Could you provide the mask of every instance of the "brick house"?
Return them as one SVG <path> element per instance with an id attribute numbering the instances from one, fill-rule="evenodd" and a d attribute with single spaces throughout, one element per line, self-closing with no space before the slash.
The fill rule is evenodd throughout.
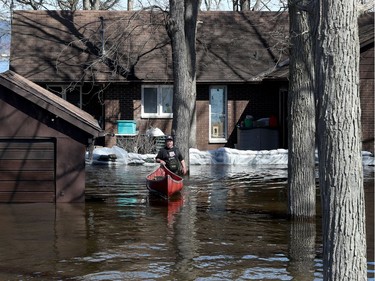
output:
<path id="1" fill-rule="evenodd" d="M 374 15 L 373 13 L 362 17 L 359 23 L 363 26 L 360 30 L 360 94 L 361 98 L 362 120 L 362 140 L 363 150 L 374 152 L 374 92 L 375 94 L 374 85 L 374 59 Z"/>
<path id="2" fill-rule="evenodd" d="M 140 11 L 14 11 L 12 22 L 12 35 L 10 61 L 10 69 L 77 105 L 101 121 L 101 126 L 109 134 L 102 143 L 108 146 L 115 144 L 118 131 L 118 120 L 135 120 L 138 133 L 143 134 L 148 128 L 157 127 L 167 134 L 171 133 L 172 118 L 171 109 L 173 91 L 172 60 L 170 41 L 165 28 L 166 15 L 160 12 Z M 275 115 L 277 122 L 277 147 L 287 148 L 287 127 L 286 123 L 288 78 L 288 19 L 287 13 L 267 12 L 200 12 L 198 16 L 197 41 L 197 148 L 201 150 L 215 149 L 221 147 L 235 147 L 240 131 L 236 128 L 250 115 L 256 120 L 263 120 Z M 373 151 L 374 88 L 373 73 L 373 14 L 369 14 L 361 19 L 361 41 L 361 95 L 363 107 L 362 125 L 364 149 Z"/>

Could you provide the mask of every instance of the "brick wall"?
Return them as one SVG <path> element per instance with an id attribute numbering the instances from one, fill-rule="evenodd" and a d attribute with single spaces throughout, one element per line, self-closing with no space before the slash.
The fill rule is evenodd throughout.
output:
<path id="1" fill-rule="evenodd" d="M 197 121 L 197 147 L 201 150 L 207 150 L 216 149 L 224 146 L 233 148 L 237 141 L 237 131 L 236 126 L 248 115 L 252 115 L 255 120 L 258 119 L 268 117 L 271 115 L 278 115 L 279 106 L 278 93 L 278 85 L 273 86 L 271 87 L 267 85 L 227 85 L 228 113 L 228 139 L 227 143 L 209 143 L 209 89 L 209 85 L 201 85 L 197 87 Z"/>
<path id="2" fill-rule="evenodd" d="M 141 84 L 131 83 L 133 84 L 113 84 L 106 90 L 105 99 L 105 131 L 110 134 L 117 134 L 117 120 L 136 120 L 136 127 L 140 134 L 144 134 L 146 130 L 152 128 L 152 127 L 161 129 L 166 134 L 171 134 L 172 119 L 141 119 Z M 105 145 L 111 147 L 116 144 L 116 137 L 109 135 L 105 139 Z"/>
<path id="3" fill-rule="evenodd" d="M 216 149 L 220 147 L 233 147 L 237 142 L 237 133 L 236 126 L 248 115 L 252 115 L 255 120 L 273 115 L 279 116 L 279 85 L 272 83 L 273 84 L 241 85 L 227 85 L 228 97 L 228 139 L 227 143 L 209 143 L 209 85 L 197 85 L 197 148 L 201 150 L 207 150 Z M 117 134 L 117 120 L 137 120 L 137 128 L 141 134 L 151 127 L 156 127 L 162 130 L 166 134 L 171 134 L 172 119 L 141 119 L 141 85 L 137 84 L 129 84 L 125 85 L 113 85 L 107 89 L 105 97 L 105 129 L 107 133 Z M 363 150 L 374 152 L 374 47 L 361 54 L 360 74 L 361 84 L 362 130 Z M 114 137 L 107 136 L 105 145 L 110 147 L 117 143 Z M 279 136 L 284 139 L 287 136 Z"/>
<path id="4" fill-rule="evenodd" d="M 216 149 L 224 146 L 233 148 L 237 141 L 237 132 L 236 127 L 247 115 L 251 115 L 256 119 L 278 114 L 278 87 L 270 87 L 266 85 L 227 85 L 228 111 L 228 139 L 227 143 L 209 143 L 209 85 L 197 85 L 197 148 L 201 150 L 207 150 Z M 166 134 L 171 134 L 172 123 L 172 119 L 141 119 L 141 84 L 124 84 L 122 85 L 112 85 L 107 89 L 105 97 L 105 129 L 108 134 L 117 134 L 117 120 L 137 120 L 137 129 L 141 135 L 148 129 L 154 127 L 158 128 Z M 106 146 L 110 147 L 116 144 L 116 138 L 111 136 L 106 136 Z"/>
<path id="5" fill-rule="evenodd" d="M 105 109 L 104 107 L 105 115 L 105 132 L 110 134 L 106 136 L 105 143 L 106 146 L 111 147 L 116 144 L 116 138 L 112 135 L 117 133 L 117 120 L 135 120 L 134 112 L 133 105 L 133 100 L 138 99 L 139 92 L 140 86 L 136 84 L 111 84 L 106 90 L 104 99 Z"/>
<path id="6" fill-rule="evenodd" d="M 361 52 L 360 67 L 360 88 L 361 102 L 362 116 L 361 120 L 362 124 L 362 149 L 366 151 L 370 151 L 374 154 L 374 47 L 373 45 L 366 50 Z"/>

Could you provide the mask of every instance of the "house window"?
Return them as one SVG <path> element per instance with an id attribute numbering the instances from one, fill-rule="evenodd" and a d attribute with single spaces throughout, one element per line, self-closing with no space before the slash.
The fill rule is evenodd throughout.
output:
<path id="1" fill-rule="evenodd" d="M 69 102 L 82 109 L 82 95 L 81 86 L 78 86 L 74 87 L 74 88 L 62 85 L 47 85 L 47 89 L 51 92 Z"/>
<path id="2" fill-rule="evenodd" d="M 219 143 L 226 142 L 227 138 L 227 105 L 226 86 L 211 86 L 209 92 L 210 90 L 209 99 L 210 97 L 209 103 L 210 101 L 209 108 L 209 117 L 210 115 L 209 124 L 210 131 L 209 134 L 210 138 L 210 142 L 215 143 Z"/>
<path id="3" fill-rule="evenodd" d="M 169 85 L 154 85 L 152 86 L 142 86 L 142 118 L 172 118 L 173 116 L 172 112 L 173 94 L 173 86 Z"/>

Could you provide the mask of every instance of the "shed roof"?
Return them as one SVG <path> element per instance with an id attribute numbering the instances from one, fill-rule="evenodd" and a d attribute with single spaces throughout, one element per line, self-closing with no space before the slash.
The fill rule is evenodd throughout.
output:
<path id="1" fill-rule="evenodd" d="M 97 81 L 101 82 L 114 81 L 145 81 L 149 82 L 172 81 L 173 77 L 170 40 L 165 29 L 166 16 L 163 12 L 135 11 L 15 11 L 13 14 L 11 44 L 10 69 L 35 82 Z M 259 73 L 262 73 L 286 58 L 288 54 L 288 14 L 275 12 L 209 12 L 198 13 L 197 38 L 196 42 L 197 54 L 197 82 L 238 83 L 260 81 Z"/>
<path id="2" fill-rule="evenodd" d="M 91 115 L 72 104 L 43 88 L 14 72 L 10 70 L 0 74 L 0 85 L 7 88 L 16 94 L 26 99 L 44 109 L 63 119 L 69 123 L 75 126 L 94 137 L 98 137 L 103 132 L 96 119 L 94 119 Z"/>

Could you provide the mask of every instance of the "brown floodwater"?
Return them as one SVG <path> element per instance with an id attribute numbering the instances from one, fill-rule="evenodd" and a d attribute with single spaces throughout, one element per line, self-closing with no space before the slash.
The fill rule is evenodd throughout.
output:
<path id="1" fill-rule="evenodd" d="M 315 223 L 292 223 L 286 219 L 286 188 L 287 170 L 281 167 L 269 166 L 251 167 L 223 165 L 191 166 L 191 174 L 184 179 L 185 184 L 182 192 L 169 201 L 150 195 L 145 186 L 145 176 L 153 170 L 156 166 L 121 166 L 115 167 L 87 166 L 86 204 L 0 204 L 0 280 L 88 280 L 92 281 L 117 280 L 270 280 L 322 280 L 322 246 L 320 213 Z M 365 185 L 367 222 L 368 280 L 374 280 L 374 167 L 365 170 Z"/>

